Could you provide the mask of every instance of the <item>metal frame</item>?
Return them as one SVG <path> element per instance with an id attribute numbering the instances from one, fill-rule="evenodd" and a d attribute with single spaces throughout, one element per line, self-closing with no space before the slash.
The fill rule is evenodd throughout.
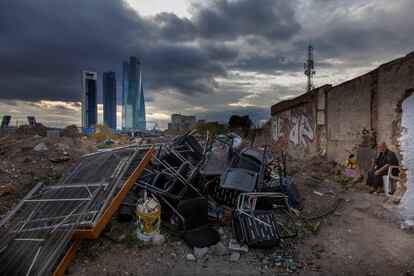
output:
<path id="1" fill-rule="evenodd" d="M 80 247 L 84 239 L 96 239 L 100 234 L 113 215 L 119 207 L 122 202 L 136 181 L 150 161 L 155 152 L 155 146 L 153 145 L 147 152 L 139 164 L 125 182 L 122 187 L 116 195 L 112 200 L 108 207 L 102 215 L 98 220 L 93 229 L 86 230 L 84 229 L 76 230 L 73 242 L 66 254 L 59 264 L 54 273 L 55 276 L 63 275 L 65 271 L 75 257 L 77 251 Z"/>
<path id="2" fill-rule="evenodd" d="M 276 208 L 268 211 L 270 214 L 271 212 L 274 221 L 274 225 L 277 226 L 275 229 L 279 238 L 282 239 L 286 239 L 295 237 L 298 233 L 294 222 L 292 216 L 288 203 L 287 198 L 283 193 L 269 193 L 259 192 L 257 193 L 241 193 L 238 198 L 236 209 L 236 213 L 241 214 L 247 216 L 256 221 L 268 227 L 273 227 L 269 223 L 262 220 L 258 218 L 254 214 L 258 198 L 264 197 L 271 198 L 277 198 L 283 200 L 284 203 L 283 206 L 276 206 Z M 280 212 L 285 214 L 289 217 L 291 221 L 291 226 L 294 228 L 292 233 L 289 228 L 283 225 L 283 223 L 277 220 L 274 214 L 278 213 L 276 212 Z M 279 232 L 278 227 L 282 228 L 289 235 L 283 235 Z M 244 237 L 245 235 L 243 227 L 241 227 L 242 232 Z"/>
<path id="3" fill-rule="evenodd" d="M 56 185 L 48 186 L 38 183 L 18 205 L 0 221 L 0 261 L 2 265 L 0 269 L 0 274 L 6 274 L 13 273 L 31 275 L 42 275 L 51 273 L 61 257 L 65 249 L 75 253 L 74 248 L 79 245 L 84 238 L 96 238 L 119 206 L 125 196 L 143 170 L 155 151 L 154 145 L 148 151 L 143 159 L 137 155 L 144 149 L 135 147 L 126 147 L 84 156 L 73 167 Z M 141 161 L 130 174 L 128 169 L 138 157 Z M 66 268 L 69 263 L 66 256 L 57 268 Z M 68 248 L 71 238 L 74 238 L 74 243 Z"/>

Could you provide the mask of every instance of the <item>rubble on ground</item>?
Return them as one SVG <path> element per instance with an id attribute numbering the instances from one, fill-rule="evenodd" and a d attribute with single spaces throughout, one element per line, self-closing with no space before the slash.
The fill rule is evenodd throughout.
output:
<path id="1" fill-rule="evenodd" d="M 76 138 L 61 137 L 58 139 L 50 139 L 39 135 L 13 134 L 0 135 L 0 186 L 9 185 L 14 192 L 2 195 L 0 206 L 0 217 L 8 210 L 33 187 L 39 182 L 52 183 L 56 181 L 84 154 L 97 151 L 93 141 L 86 141 Z"/>

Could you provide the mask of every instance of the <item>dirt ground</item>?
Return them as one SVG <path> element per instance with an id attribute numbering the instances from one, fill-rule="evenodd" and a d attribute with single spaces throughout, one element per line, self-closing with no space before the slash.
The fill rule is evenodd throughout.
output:
<path id="1" fill-rule="evenodd" d="M 71 138 L 65 137 L 53 138 L 42 137 L 38 135 L 16 134 L 11 134 L 0 134 L 0 218 L 8 210 L 12 208 L 19 200 L 39 182 L 50 183 L 51 184 L 57 182 L 66 171 L 84 154 L 97 150 L 94 142 L 81 140 L 80 138 Z M 39 151 L 33 150 L 38 144 L 43 144 L 47 147 Z"/>
<path id="2" fill-rule="evenodd" d="M 362 182 L 349 187 L 343 177 L 334 176 L 334 164 L 324 161 L 311 159 L 301 163 L 290 162 L 288 174 L 297 184 L 305 200 L 304 208 L 296 219 L 299 232 L 298 237 L 292 241 L 294 254 L 281 248 L 266 250 L 251 249 L 248 253 L 243 253 L 238 261 L 231 261 L 230 252 L 220 253 L 211 247 L 207 255 L 198 260 L 187 260 L 187 254 L 194 253 L 182 240 L 164 226 L 162 232 L 166 238 L 164 245 L 157 247 L 140 243 L 134 237 L 134 223 L 120 224 L 114 221 L 109 231 L 96 240 L 84 243 L 75 260 L 67 272 L 74 275 L 194 275 L 246 275 L 269 274 L 330 275 L 414 275 L 414 237 L 412 233 L 402 229 L 396 222 L 390 219 L 390 211 L 384 207 L 385 197 L 368 194 Z M 223 245 L 227 245 L 231 235 L 229 227 L 218 227 Z M 329 213 L 317 219 L 311 219 Z M 337 202 L 337 209 L 333 209 Z M 315 191 L 323 194 L 318 195 Z"/>

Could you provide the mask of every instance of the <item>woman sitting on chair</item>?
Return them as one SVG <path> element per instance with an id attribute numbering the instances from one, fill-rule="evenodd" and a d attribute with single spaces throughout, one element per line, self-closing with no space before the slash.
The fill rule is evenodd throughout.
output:
<path id="1" fill-rule="evenodd" d="M 373 170 L 371 170 L 368 174 L 367 180 L 366 184 L 372 187 L 370 193 L 375 193 L 379 194 L 384 192 L 383 187 L 383 176 L 388 174 L 388 170 L 389 166 L 399 166 L 399 163 L 395 153 L 389 150 L 385 142 L 383 142 L 378 145 L 379 156 L 376 160 L 376 165 Z"/>

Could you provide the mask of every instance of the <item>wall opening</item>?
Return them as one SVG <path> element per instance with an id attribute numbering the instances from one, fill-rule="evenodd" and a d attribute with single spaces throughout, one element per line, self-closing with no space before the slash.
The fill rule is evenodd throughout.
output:
<path id="1" fill-rule="evenodd" d="M 400 207 L 401 207 L 402 217 L 406 220 L 414 220 L 414 92 L 402 102 L 401 133 L 401 137 L 399 138 L 402 160 L 402 164 L 406 177 L 406 191 L 401 200 Z"/>

